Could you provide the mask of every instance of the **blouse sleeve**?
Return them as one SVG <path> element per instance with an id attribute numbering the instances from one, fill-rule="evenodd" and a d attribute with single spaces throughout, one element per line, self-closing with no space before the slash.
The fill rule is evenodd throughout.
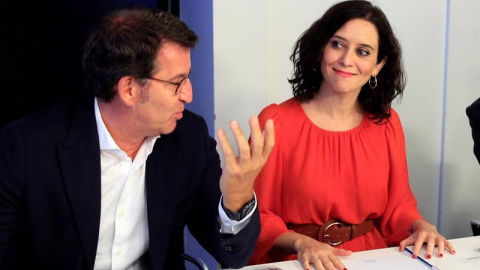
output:
<path id="1" fill-rule="evenodd" d="M 380 228 L 385 241 L 387 245 L 392 245 L 396 246 L 401 241 L 408 237 L 410 226 L 414 220 L 423 219 L 417 208 L 417 202 L 410 188 L 408 174 L 405 146 L 405 140 L 402 126 L 398 115 L 392 108 L 390 122 L 386 123 L 386 136 L 388 145 L 389 165 L 390 170 L 389 172 L 388 201 L 384 212 L 380 220 Z"/>
<path id="2" fill-rule="evenodd" d="M 275 128 L 275 145 L 265 165 L 257 177 L 254 184 L 254 189 L 257 196 L 260 213 L 261 223 L 261 232 L 251 260 L 249 264 L 258 264 L 270 262 L 272 260 L 270 252 L 276 240 L 280 235 L 288 230 L 284 222 L 280 217 L 281 205 L 281 194 L 282 164 L 281 153 L 282 135 L 280 131 L 282 128 L 282 120 L 280 117 L 280 107 L 274 103 L 262 110 L 259 116 L 260 125 L 263 131 L 265 123 L 268 119 L 273 119 Z"/>

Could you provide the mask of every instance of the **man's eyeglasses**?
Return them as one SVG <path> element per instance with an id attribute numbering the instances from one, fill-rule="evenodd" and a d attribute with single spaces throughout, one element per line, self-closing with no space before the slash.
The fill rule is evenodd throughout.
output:
<path id="1" fill-rule="evenodd" d="M 167 83 L 176 86 L 175 91 L 175 95 L 176 95 L 180 94 L 187 81 L 188 78 L 189 80 L 190 72 L 192 71 L 189 71 L 189 72 L 181 81 L 177 82 L 173 82 L 160 79 L 159 79 L 152 77 L 146 77 L 149 79 L 154 80 L 160 82 Z"/>

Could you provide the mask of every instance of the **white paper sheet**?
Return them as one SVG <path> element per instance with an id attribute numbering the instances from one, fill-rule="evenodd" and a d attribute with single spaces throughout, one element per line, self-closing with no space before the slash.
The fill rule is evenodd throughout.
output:
<path id="1" fill-rule="evenodd" d="M 387 269 L 392 270 L 406 270 L 404 269 L 413 270 L 427 270 L 431 269 L 430 267 L 418 259 L 414 259 L 406 252 L 399 254 L 387 254 L 383 256 L 374 257 L 362 255 L 343 258 L 342 261 L 347 268 L 347 269 L 364 270 L 383 270 Z"/>

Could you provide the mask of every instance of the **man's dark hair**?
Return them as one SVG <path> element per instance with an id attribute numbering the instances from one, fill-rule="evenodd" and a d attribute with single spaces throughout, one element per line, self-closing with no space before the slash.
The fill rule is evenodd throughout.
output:
<path id="1" fill-rule="evenodd" d="M 157 53 L 165 40 L 173 41 L 187 48 L 193 48 L 198 40 L 197 35 L 183 22 L 176 16 L 164 11 L 150 9 L 140 6 L 132 6 L 111 12 L 92 33 L 85 44 L 83 56 L 83 67 L 87 90 L 95 96 L 105 102 L 111 101 L 117 93 L 114 87 L 123 76 L 130 76 L 139 79 L 151 76 L 159 68 L 155 65 Z"/>

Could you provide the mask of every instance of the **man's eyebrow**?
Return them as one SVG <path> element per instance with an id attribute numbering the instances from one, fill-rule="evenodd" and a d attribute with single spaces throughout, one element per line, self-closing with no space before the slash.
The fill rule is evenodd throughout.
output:
<path id="1" fill-rule="evenodd" d="M 191 73 L 191 68 L 187 74 L 182 73 L 175 76 L 171 78 L 165 80 L 171 81 L 179 79 L 182 79 L 186 77 Z"/>

